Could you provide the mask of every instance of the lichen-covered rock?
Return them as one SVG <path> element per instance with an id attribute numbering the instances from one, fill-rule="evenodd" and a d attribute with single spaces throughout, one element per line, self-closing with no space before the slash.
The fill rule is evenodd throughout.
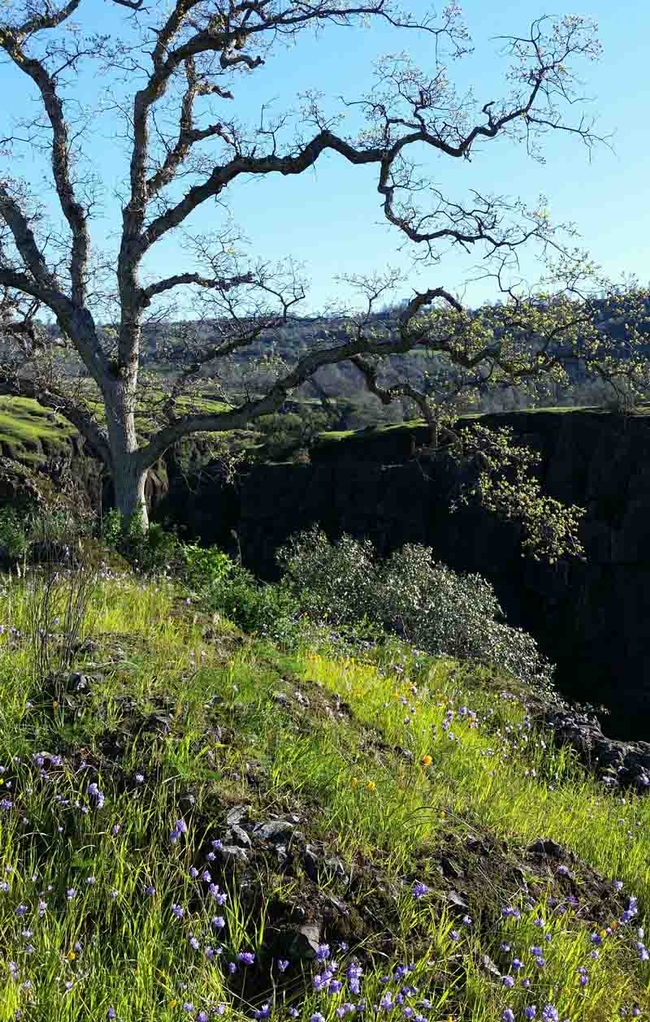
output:
<path id="1" fill-rule="evenodd" d="M 552 728 L 555 742 L 560 746 L 568 745 L 575 750 L 581 762 L 609 787 L 632 787 L 641 793 L 650 793 L 650 742 L 625 742 L 609 738 L 603 734 L 599 720 L 595 715 L 566 708 L 549 710 L 544 717 L 545 723 Z"/>
<path id="2" fill-rule="evenodd" d="M 45 504 L 45 480 L 39 478 L 36 474 L 19 462 L 0 455 L 0 507 L 11 506 L 23 511 L 35 510 Z"/>

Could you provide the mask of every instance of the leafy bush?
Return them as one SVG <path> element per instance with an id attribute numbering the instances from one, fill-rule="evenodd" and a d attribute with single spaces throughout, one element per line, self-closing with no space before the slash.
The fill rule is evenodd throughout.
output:
<path id="1" fill-rule="evenodd" d="M 346 625 L 368 619 L 397 634 L 417 648 L 433 654 L 493 664 L 529 683 L 549 684 L 552 676 L 551 666 L 540 653 L 534 639 L 526 633 L 505 623 L 503 613 L 491 584 L 477 574 L 462 575 L 435 561 L 431 550 L 421 545 L 407 545 L 384 561 L 378 560 L 371 543 L 344 536 L 333 545 L 320 529 L 315 528 L 296 537 L 279 555 L 286 569 L 285 580 L 306 613 L 327 623 Z"/>
<path id="2" fill-rule="evenodd" d="M 88 522 L 84 516 L 76 516 L 72 510 L 63 508 L 40 508 L 36 511 L 22 513 L 11 507 L 0 508 L 0 545 L 9 559 L 17 560 L 24 556 L 32 563 L 68 562 L 74 559 L 74 553 L 82 540 L 87 539 L 89 531 Z"/>
<path id="3" fill-rule="evenodd" d="M 180 547 L 183 573 L 183 580 L 187 586 L 200 592 L 221 582 L 231 575 L 235 567 L 234 563 L 227 554 L 215 546 L 203 548 L 193 544 L 185 544 Z"/>
<path id="4" fill-rule="evenodd" d="M 147 530 L 143 529 L 141 520 L 137 514 L 125 521 L 117 510 L 113 509 L 105 516 L 103 524 L 103 538 L 108 547 L 115 550 L 121 555 L 137 570 L 145 574 L 154 574 L 173 570 L 178 561 L 182 559 L 182 546 L 174 532 L 166 531 L 159 523 L 151 523 Z"/>
<path id="5" fill-rule="evenodd" d="M 254 632 L 277 639 L 286 639 L 293 636 L 297 627 L 298 602 L 286 586 L 260 584 L 250 572 L 238 565 L 232 564 L 231 570 L 214 581 L 205 595 L 209 607 L 222 613 L 245 631 Z"/>
<path id="6" fill-rule="evenodd" d="M 287 580 L 292 590 L 298 595 L 302 609 L 313 617 L 324 622 L 347 626 L 360 621 L 364 614 L 376 618 L 375 608 L 377 593 L 377 571 L 374 548 L 369 540 L 356 540 L 344 534 L 336 545 L 331 544 L 322 530 L 314 528 L 294 538 L 279 554 L 279 561 L 287 569 Z"/>

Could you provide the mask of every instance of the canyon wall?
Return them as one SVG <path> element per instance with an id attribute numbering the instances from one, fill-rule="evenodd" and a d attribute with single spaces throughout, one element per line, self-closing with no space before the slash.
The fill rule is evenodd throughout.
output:
<path id="1" fill-rule="evenodd" d="M 459 570 L 479 572 L 492 581 L 510 622 L 532 631 L 547 654 L 558 664 L 558 682 L 567 696 L 608 706 L 611 715 L 604 718 L 604 729 L 621 737 L 650 738 L 650 417 L 570 410 L 484 416 L 486 426 L 511 425 L 518 438 L 541 451 L 544 489 L 553 496 L 588 509 L 582 532 L 588 561 L 543 566 L 521 556 L 517 527 L 502 523 L 476 506 L 450 513 L 450 505 L 459 483 L 459 469 L 445 457 L 432 457 L 420 451 L 428 439 L 423 428 L 363 432 L 352 437 L 315 446 L 308 464 L 263 464 L 248 470 L 232 485 L 221 480 L 216 465 L 189 479 L 170 472 L 170 491 L 161 510 L 204 542 L 217 542 L 231 549 L 238 543 L 244 563 L 266 579 L 276 577 L 275 551 L 291 534 L 318 521 L 333 538 L 343 532 L 371 538 L 382 555 L 410 541 L 431 546 L 437 558 Z"/>

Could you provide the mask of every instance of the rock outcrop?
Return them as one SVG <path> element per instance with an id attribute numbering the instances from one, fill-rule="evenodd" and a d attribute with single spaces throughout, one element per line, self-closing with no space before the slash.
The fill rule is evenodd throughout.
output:
<path id="1" fill-rule="evenodd" d="M 564 709 L 549 711 L 545 716 L 545 724 L 553 729 L 555 743 L 560 746 L 568 745 L 575 750 L 580 760 L 588 770 L 609 787 L 631 787 L 641 794 L 650 794 L 650 742 L 624 742 L 606 737 L 596 716 L 586 713 Z"/>

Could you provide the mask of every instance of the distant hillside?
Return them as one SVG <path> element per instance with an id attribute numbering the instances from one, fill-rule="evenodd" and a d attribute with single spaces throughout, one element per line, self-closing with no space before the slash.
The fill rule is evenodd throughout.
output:
<path id="1" fill-rule="evenodd" d="M 219 381 L 225 391 L 234 395 L 262 391 L 281 363 L 292 364 L 304 354 L 324 345 L 345 340 L 349 319 L 314 316 L 292 318 L 283 325 L 262 333 L 256 340 L 219 363 Z M 304 414 L 307 407 L 323 415 L 317 427 L 342 430 L 362 428 L 369 425 L 398 422 L 413 416 L 415 409 L 408 400 L 398 400 L 386 407 L 367 391 L 360 373 L 350 362 L 343 362 L 319 370 L 314 379 L 301 387 L 282 410 L 283 414 Z M 615 393 L 605 381 L 591 377 L 579 363 L 568 365 L 569 386 L 546 379 L 527 389 L 490 383 L 477 396 L 471 410 L 481 412 L 507 412 L 537 406 L 602 406 L 612 402 Z M 166 385 L 209 338 L 225 328 L 223 321 L 196 321 L 149 322 L 143 329 L 143 365 L 147 370 L 159 373 Z M 430 354 L 423 350 L 389 357 L 396 376 L 420 388 L 435 377 L 441 393 L 455 380 L 454 373 L 443 356 Z M 633 353 L 624 312 L 602 301 L 602 330 L 611 339 L 613 357 L 624 362 Z M 388 339 L 397 329 L 398 309 L 388 309 L 375 315 L 369 323 L 378 338 Z M 649 338 L 646 346 L 635 345 L 634 351 L 650 359 L 650 306 L 647 302 L 648 317 L 639 330 Z M 210 398 L 211 386 L 207 380 L 201 398 Z M 105 330 L 105 343 L 110 348 L 112 334 Z"/>
<path id="2" fill-rule="evenodd" d="M 280 327 L 264 333 L 247 347 L 233 353 L 226 368 L 219 371 L 224 381 L 236 386 L 237 378 L 254 373 L 263 384 L 264 363 L 280 360 L 292 363 L 303 355 L 326 344 L 341 342 L 346 339 L 349 320 L 323 317 L 296 317 Z M 387 408 L 366 392 L 363 381 L 357 369 L 347 361 L 320 369 L 313 382 L 303 385 L 297 399 L 353 405 L 347 411 L 347 420 L 339 423 L 342 428 L 358 428 L 376 421 L 397 422 L 414 411 L 409 402 L 398 402 Z M 568 370 L 571 380 L 568 387 L 545 381 L 533 394 L 507 385 L 497 388 L 492 385 L 479 395 L 477 411 L 509 411 L 534 405 L 600 405 L 612 399 L 612 390 L 606 383 L 589 377 L 582 366 L 574 364 Z M 144 331 L 145 359 L 147 364 L 173 373 L 176 365 L 188 357 L 193 347 L 203 344 L 220 325 L 216 322 L 184 322 L 150 324 Z M 444 356 L 432 355 L 423 350 L 392 356 L 388 359 L 399 377 L 423 388 L 427 379 L 438 377 L 441 387 L 454 377 Z M 610 303 L 602 301 L 602 330 L 612 341 L 612 354 L 621 360 L 629 358 L 632 351 L 625 319 L 625 310 L 613 310 Z M 398 308 L 380 312 L 371 318 L 369 325 L 379 339 L 387 339 L 397 331 Z M 641 333 L 648 335 L 648 346 L 633 350 L 650 359 L 650 300 L 647 304 L 648 320 L 640 326 Z"/>

